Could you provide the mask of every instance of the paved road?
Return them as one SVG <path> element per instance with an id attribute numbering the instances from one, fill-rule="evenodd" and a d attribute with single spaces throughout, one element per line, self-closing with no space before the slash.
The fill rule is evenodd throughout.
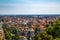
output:
<path id="1" fill-rule="evenodd" d="M 0 31 L 2 34 L 2 36 L 0 36 L 1 40 L 5 37 L 4 32 L 2 27 L 2 23 L 0 23 Z"/>

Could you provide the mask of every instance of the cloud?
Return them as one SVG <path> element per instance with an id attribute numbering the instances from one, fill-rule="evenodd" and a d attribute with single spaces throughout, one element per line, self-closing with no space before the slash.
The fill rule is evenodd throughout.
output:
<path id="1" fill-rule="evenodd" d="M 43 13 L 44 15 L 44 13 L 48 14 L 48 13 L 52 14 L 53 12 L 53 14 L 58 13 L 60 13 L 60 3 L 43 3 L 37 4 L 39 3 L 35 3 L 31 4 L 2 4 L 2 6 L 4 7 L 0 7 L 1 9 L 0 10 L 0 14 L 9 14 L 7 13 L 14 14 L 28 14 L 26 13 L 31 14 L 33 13 L 34 14 L 39 14 Z M 1 3 L 0 5 L 1 6 Z M 7 9 L 7 7 L 8 7 L 8 8 Z M 3 10 L 3 8 L 4 8 L 4 9 Z"/>

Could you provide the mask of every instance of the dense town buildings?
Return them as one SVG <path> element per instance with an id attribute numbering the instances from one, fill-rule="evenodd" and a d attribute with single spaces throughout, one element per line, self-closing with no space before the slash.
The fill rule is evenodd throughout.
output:
<path id="1" fill-rule="evenodd" d="M 23 36 L 27 37 L 28 32 L 31 32 L 31 36 L 35 36 L 34 35 L 35 30 L 34 32 L 35 28 L 38 28 L 39 31 L 42 32 L 44 31 L 44 27 L 47 25 L 52 25 L 50 24 L 54 22 L 60 17 L 58 16 L 46 16 L 48 17 L 44 16 L 4 16 L 4 17 L 0 19 L 2 21 L 0 23 L 4 24 L 2 23 L 4 23 L 8 25 L 8 27 L 11 27 L 16 26 L 18 28 L 20 35 L 19 37 Z M 2 32 L 0 27 L 0 35 L 3 35 L 2 33 L 3 31 Z M 23 35 L 24 32 L 25 35 Z M 2 37 L 3 36 L 1 36 L 1 37 Z"/>

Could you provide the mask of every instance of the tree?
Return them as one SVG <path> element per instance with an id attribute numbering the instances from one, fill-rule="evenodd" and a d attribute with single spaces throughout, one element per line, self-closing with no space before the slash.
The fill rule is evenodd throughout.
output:
<path id="1" fill-rule="evenodd" d="M 35 40 L 38 40 L 38 35 L 37 37 L 38 32 L 38 28 L 35 28 L 35 38 L 34 36 Z"/>
<path id="2" fill-rule="evenodd" d="M 17 31 L 17 27 L 13 26 L 15 27 L 8 27 L 7 24 L 3 24 L 2 27 L 4 29 L 5 37 L 6 40 L 19 40 L 18 35 L 19 37 L 18 29 Z"/>
<path id="3" fill-rule="evenodd" d="M 32 27 L 33 22 L 29 22 L 26 24 L 30 27 Z"/>
<path id="4" fill-rule="evenodd" d="M 30 34 L 31 36 L 30 31 L 28 31 L 27 36 L 28 34 L 27 39 L 30 40 Z"/>
<path id="5" fill-rule="evenodd" d="M 46 28 L 48 29 L 46 30 L 48 34 L 53 36 L 53 38 L 59 37 L 60 39 L 60 17 L 58 20 L 54 22 L 52 26 L 50 28 Z"/>

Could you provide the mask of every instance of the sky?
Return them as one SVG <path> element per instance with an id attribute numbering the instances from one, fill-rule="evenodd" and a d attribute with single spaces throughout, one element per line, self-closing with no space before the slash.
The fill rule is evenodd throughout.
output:
<path id="1" fill-rule="evenodd" d="M 0 15 L 20 15 L 18 14 L 22 15 L 20 14 L 24 15 L 29 14 L 30 15 L 31 14 L 32 15 L 37 14 L 41 15 L 42 13 L 43 15 L 50 14 L 60 14 L 60 0 L 0 0 Z"/>

